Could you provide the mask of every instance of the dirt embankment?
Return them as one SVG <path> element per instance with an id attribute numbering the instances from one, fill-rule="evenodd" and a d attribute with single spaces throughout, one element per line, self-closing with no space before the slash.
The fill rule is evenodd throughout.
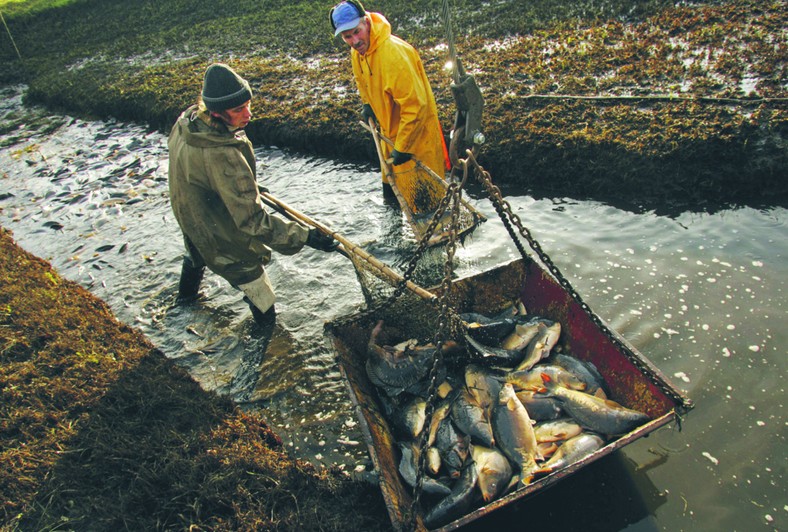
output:
<path id="1" fill-rule="evenodd" d="M 288 457 L 279 438 L 260 417 L 244 413 L 229 400 L 203 391 L 186 372 L 174 365 L 139 332 L 117 321 L 106 305 L 79 286 L 60 277 L 49 264 L 17 247 L 9 231 L 0 230 L 0 466 L 0 530 L 162 530 L 381 530 L 390 526 L 379 490 L 350 480 L 337 471 L 320 470 Z"/>

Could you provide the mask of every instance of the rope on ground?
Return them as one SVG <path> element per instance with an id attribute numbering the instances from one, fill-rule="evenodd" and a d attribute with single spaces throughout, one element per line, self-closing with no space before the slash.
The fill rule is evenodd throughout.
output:
<path id="1" fill-rule="evenodd" d="M 599 101 L 681 101 L 709 103 L 759 105 L 765 103 L 784 103 L 788 102 L 788 98 L 771 98 L 769 97 L 753 98 L 714 97 L 692 96 L 656 95 L 598 95 L 592 96 L 557 94 L 531 94 L 523 97 L 522 100 L 537 99 L 568 100 Z"/>
<path id="2" fill-rule="evenodd" d="M 2 22 L 10 39 L 13 46 L 19 59 L 22 60 L 22 58 L 18 48 L 12 35 L 4 17 L 1 11 L 0 12 L 0 20 L 2 20 Z"/>

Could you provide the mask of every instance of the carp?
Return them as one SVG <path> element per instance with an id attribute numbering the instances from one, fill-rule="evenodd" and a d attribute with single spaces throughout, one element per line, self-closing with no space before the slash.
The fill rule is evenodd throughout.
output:
<path id="1" fill-rule="evenodd" d="M 518 350 L 519 351 L 524 350 L 537 334 L 546 327 L 548 327 L 554 323 L 554 321 L 539 317 L 535 317 L 522 323 L 516 323 L 513 332 L 506 337 L 502 339 L 500 347 L 506 349 Z"/>
<path id="2" fill-rule="evenodd" d="M 378 337 L 382 330 L 383 322 L 379 321 L 373 330 L 368 345 L 368 356 L 365 368 L 370 381 L 381 389 L 390 397 L 396 397 L 405 392 L 415 395 L 424 395 L 428 388 L 428 377 L 433 365 L 433 360 L 436 352 L 435 345 L 429 344 L 420 347 L 414 340 L 406 341 L 395 346 L 385 345 L 381 346 L 377 342 Z M 438 370 L 438 378 L 441 382 L 445 379 L 446 369 L 442 365 Z M 452 349 L 456 344 L 447 342 L 446 350 Z"/>
<path id="3" fill-rule="evenodd" d="M 411 439 L 415 439 L 422 431 L 425 423 L 426 399 L 419 397 L 414 397 L 401 408 L 394 408 L 390 415 L 395 426 L 403 432 Z"/>
<path id="4" fill-rule="evenodd" d="M 451 410 L 451 416 L 458 429 L 464 433 L 470 436 L 472 440 L 490 447 L 494 446 L 494 439 L 489 418 L 484 410 L 478 403 L 470 392 L 466 389 L 461 389 L 457 394 L 452 403 Z"/>
<path id="5" fill-rule="evenodd" d="M 531 390 L 516 391 L 516 395 L 526 409 L 530 418 L 535 421 L 542 421 L 558 419 L 564 415 L 560 401 L 552 397 L 549 397 L 542 393 Z"/>
<path id="6" fill-rule="evenodd" d="M 546 320 L 538 323 L 538 332 L 524 349 L 525 353 L 515 370 L 528 370 L 550 354 L 551 349 L 555 346 L 560 336 L 561 328 L 560 322 L 553 322 Z"/>
<path id="7" fill-rule="evenodd" d="M 455 478 L 459 477 L 463 466 L 469 454 L 470 437 L 457 431 L 450 417 L 446 417 L 440 423 L 436 435 L 434 443 L 438 450 L 443 464 L 448 472 L 451 478 Z"/>
<path id="8" fill-rule="evenodd" d="M 542 379 L 542 374 L 547 374 L 552 380 L 560 385 L 570 389 L 585 391 L 587 386 L 585 382 L 581 381 L 575 374 L 558 365 L 539 364 L 528 370 L 514 370 L 506 374 L 505 380 L 512 383 L 516 391 L 527 390 L 539 390 L 544 387 L 544 383 Z"/>
<path id="9" fill-rule="evenodd" d="M 492 411 L 497 401 L 501 385 L 501 374 L 476 364 L 468 364 L 465 369 L 464 375 L 466 388 L 474 398 L 476 402 L 485 412 L 488 419 L 491 419 Z"/>
<path id="10" fill-rule="evenodd" d="M 563 443 L 556 451 L 550 459 L 534 472 L 536 474 L 546 474 L 564 468 L 601 448 L 604 444 L 603 438 L 597 434 L 588 432 L 577 435 Z"/>
<path id="11" fill-rule="evenodd" d="M 398 446 L 401 452 L 401 458 L 398 469 L 403 479 L 412 487 L 416 485 L 420 451 L 417 443 L 413 442 L 399 442 Z M 423 480 L 422 489 L 426 493 L 442 496 L 448 496 L 451 492 L 451 488 L 439 480 L 431 477 L 427 475 L 423 475 Z"/>
<path id="12" fill-rule="evenodd" d="M 484 501 L 489 502 L 502 495 L 509 485 L 512 478 L 513 472 L 512 468 L 507 458 L 502 453 L 495 449 L 477 445 L 471 445 L 471 455 L 476 466 L 478 477 L 478 484 Z"/>
<path id="13" fill-rule="evenodd" d="M 438 432 L 444 420 L 448 419 L 451 413 L 451 402 L 449 399 L 445 399 L 438 402 L 438 403 L 434 408 L 431 416 L 428 437 L 428 445 L 434 445 L 437 439 Z"/>
<path id="14" fill-rule="evenodd" d="M 597 397 L 581 391 L 571 390 L 557 384 L 547 375 L 543 374 L 546 394 L 561 401 L 563 409 L 579 424 L 590 431 L 609 436 L 624 434 L 645 423 L 650 419 L 645 413 L 625 407 L 614 401 Z"/>
<path id="15" fill-rule="evenodd" d="M 431 474 L 436 475 L 439 473 L 441 467 L 442 461 L 439 452 L 437 448 L 433 446 L 429 446 L 427 449 L 427 453 L 425 462 L 427 469 Z"/>
<path id="16" fill-rule="evenodd" d="M 543 458 L 539 451 L 531 420 L 525 408 L 516 396 L 511 383 L 504 383 L 501 388 L 498 401 L 493 411 L 492 423 L 496 444 L 520 471 L 520 482 L 524 485 L 530 484 L 537 466 L 536 461 Z"/>
<path id="17" fill-rule="evenodd" d="M 535 436 L 538 443 L 564 441 L 579 435 L 584 429 L 572 419 L 564 417 L 558 419 L 537 423 L 534 428 Z"/>
<path id="18" fill-rule="evenodd" d="M 586 384 L 585 392 L 594 395 L 605 398 L 609 397 L 610 392 L 604 379 L 599 371 L 593 363 L 575 357 L 560 353 L 555 353 L 550 356 L 548 362 L 562 367 L 574 374 L 578 379 Z"/>

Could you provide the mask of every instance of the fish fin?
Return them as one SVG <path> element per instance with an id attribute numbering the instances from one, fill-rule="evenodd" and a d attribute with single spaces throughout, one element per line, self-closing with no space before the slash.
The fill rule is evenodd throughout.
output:
<path id="1" fill-rule="evenodd" d="M 515 396 L 514 398 L 507 400 L 506 405 L 507 409 L 510 411 L 514 411 L 518 409 L 518 408 L 522 408 L 522 404 Z"/>
<path id="2" fill-rule="evenodd" d="M 551 456 L 557 451 L 558 445 L 553 441 L 549 442 L 544 442 L 538 444 L 540 454 L 544 458 Z"/>
<path id="3" fill-rule="evenodd" d="M 440 398 L 445 399 L 453 390 L 452 386 L 447 379 L 437 387 L 438 389 L 437 393 Z"/>
<path id="4" fill-rule="evenodd" d="M 553 389 L 557 384 L 553 378 L 551 378 L 549 374 L 543 372 L 540 374 L 542 380 L 544 384 L 543 388 L 539 390 L 539 393 L 546 393 Z"/>
<path id="5" fill-rule="evenodd" d="M 519 485 L 520 477 L 518 473 L 514 473 L 516 474 L 513 474 L 507 486 L 503 491 L 503 493 L 508 493 L 513 490 L 516 490 L 518 485 Z"/>

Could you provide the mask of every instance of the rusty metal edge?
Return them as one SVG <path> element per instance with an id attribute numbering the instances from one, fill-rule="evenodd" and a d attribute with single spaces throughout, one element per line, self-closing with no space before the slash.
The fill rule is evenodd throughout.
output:
<path id="1" fill-rule="evenodd" d="M 502 507 L 537 495 L 545 489 L 578 471 L 582 468 L 610 454 L 664 426 L 675 420 L 676 416 L 675 412 L 669 412 L 615 440 L 600 449 L 562 469 L 552 473 L 514 492 L 508 494 L 472 511 L 460 518 L 439 528 L 434 529 L 430 532 L 450 532 L 481 518 Z"/>

